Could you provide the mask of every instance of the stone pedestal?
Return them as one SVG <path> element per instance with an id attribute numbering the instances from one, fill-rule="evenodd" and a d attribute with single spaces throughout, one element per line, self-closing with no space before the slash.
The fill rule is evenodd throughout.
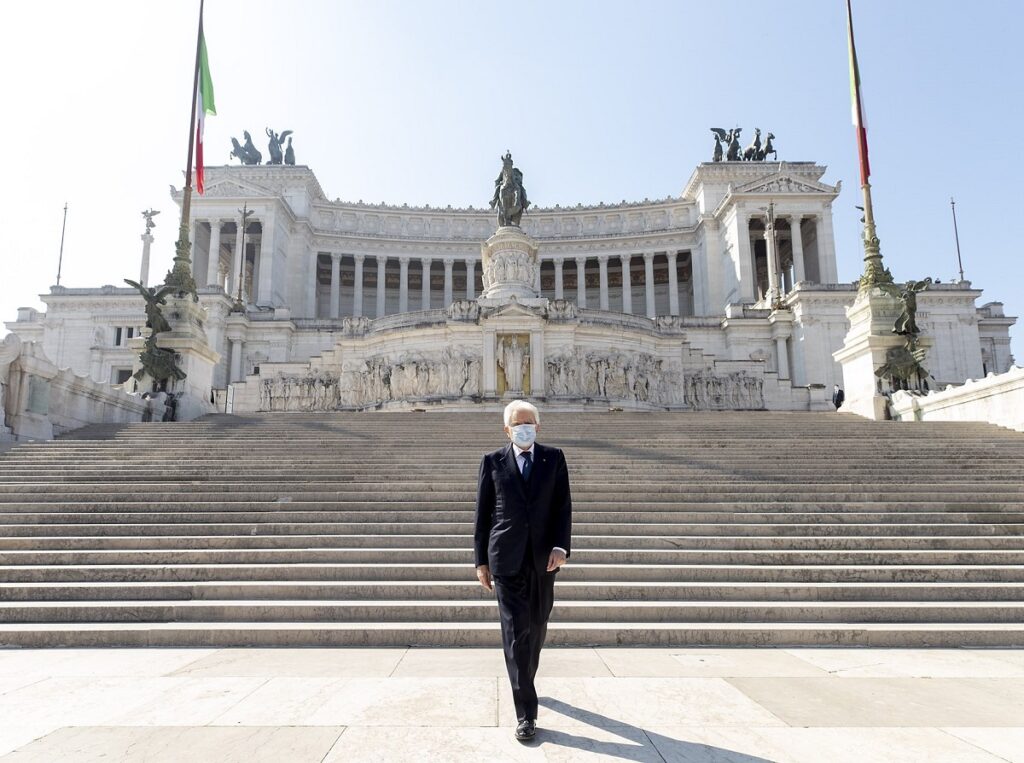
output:
<path id="1" fill-rule="evenodd" d="M 882 386 L 874 371 L 885 364 L 887 351 L 906 344 L 905 337 L 893 334 L 892 330 L 896 317 L 901 313 L 901 304 L 898 298 L 887 294 L 878 288 L 860 291 L 852 306 L 845 310 L 851 326 L 841 349 L 833 353 L 834 360 L 842 365 L 845 399 L 840 412 L 854 413 L 870 419 L 881 420 L 886 419 L 887 398 L 882 392 Z"/>
<path id="2" fill-rule="evenodd" d="M 22 342 L 15 334 L 7 334 L 0 343 L 0 442 L 9 442 L 15 439 L 11 428 L 6 425 L 8 405 L 14 411 L 13 401 L 8 401 L 8 395 L 12 393 L 11 364 L 21 354 Z"/>
<path id="3" fill-rule="evenodd" d="M 206 309 L 187 295 L 183 297 L 169 296 L 163 313 L 172 329 L 157 336 L 157 347 L 175 352 L 181 369 L 186 375 L 185 379 L 170 382 L 168 391 L 174 393 L 177 402 L 176 417 L 177 421 L 187 421 L 217 410 L 211 401 L 214 369 L 221 356 L 209 346 L 205 331 Z M 139 391 L 146 391 L 151 387 L 151 380 L 144 376 L 138 386 Z M 137 338 L 130 342 L 131 348 L 141 350 L 143 339 Z M 136 370 L 140 366 L 136 359 Z"/>
<path id="4" fill-rule="evenodd" d="M 513 302 L 533 307 L 543 307 L 547 302 L 539 296 L 536 286 L 539 280 L 538 244 L 516 226 L 505 226 L 498 229 L 481 247 L 483 270 L 483 291 L 477 302 L 483 307 L 497 307 Z"/>

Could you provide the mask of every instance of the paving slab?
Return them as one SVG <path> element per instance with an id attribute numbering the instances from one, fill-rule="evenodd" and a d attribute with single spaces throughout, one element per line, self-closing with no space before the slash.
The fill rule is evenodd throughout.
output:
<path id="1" fill-rule="evenodd" d="M 231 676 L 242 677 L 348 677 L 387 676 L 392 674 L 406 652 L 404 648 L 363 649 L 357 648 L 333 649 L 240 648 L 211 650 L 209 654 L 174 671 L 173 675 L 203 677 Z"/>
<path id="2" fill-rule="evenodd" d="M 499 649 L 308 649 L 220 649 L 0 650 L 0 759 L 7 761 L 303 761 L 672 761 L 730 763 L 909 761 L 983 763 L 1024 760 L 1024 681 L 1014 673 L 1024 662 L 1024 650 L 948 649 L 633 649 L 551 648 L 543 653 L 538 737 L 526 746 L 513 740 L 514 712 Z"/>
<path id="3" fill-rule="evenodd" d="M 655 650 L 640 648 L 598 648 L 597 652 L 616 677 L 645 677 L 685 676 L 700 677 L 754 676 L 824 676 L 827 672 L 786 651 L 775 649 L 716 649 L 710 648 Z"/>
<path id="4" fill-rule="evenodd" d="M 80 763 L 119 761 L 145 761 L 149 763 L 180 763 L 184 760 L 226 763 L 278 763 L 285 760 L 296 763 L 319 763 L 334 745 L 343 729 L 327 727 L 311 728 L 162 728 L 118 727 L 78 728 L 70 727 L 57 730 L 43 739 L 7 756 L 3 760 L 33 763 L 52 763 L 59 760 Z"/>
<path id="5" fill-rule="evenodd" d="M 797 726 L 892 727 L 936 727 L 956 725 L 1013 727 L 1024 723 L 1024 681 L 1014 678 L 741 678 L 727 678 L 729 684 L 788 724 Z"/>
<path id="6" fill-rule="evenodd" d="M 870 650 L 834 648 L 802 648 L 785 650 L 785 652 L 830 674 L 840 677 L 887 678 L 892 677 L 963 677 L 1024 678 L 1024 660 L 1017 661 L 1000 659 L 998 651 L 953 649 L 933 649 L 925 650 L 876 648 Z"/>

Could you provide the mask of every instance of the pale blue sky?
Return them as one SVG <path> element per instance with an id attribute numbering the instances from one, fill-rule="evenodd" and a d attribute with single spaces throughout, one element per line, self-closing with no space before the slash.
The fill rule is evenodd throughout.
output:
<path id="1" fill-rule="evenodd" d="M 710 126 L 773 130 L 780 160 L 814 160 L 828 167 L 824 181 L 845 186 L 834 208 L 840 279 L 853 280 L 861 270 L 855 142 L 850 122 L 844 0 L 776 0 L 772 2 L 515 2 L 511 13 L 491 2 L 208 0 L 206 33 L 219 114 L 207 122 L 208 163 L 227 162 L 231 136 L 292 128 L 298 162 L 312 167 L 329 197 L 378 202 L 465 206 L 486 204 L 501 152 L 511 149 L 535 204 L 612 202 L 678 195 L 697 163 L 711 157 Z M 167 186 L 180 183 L 185 156 L 197 2 L 33 2 L 5 7 L 7 35 L 0 56 L 8 105 L 8 139 L 0 204 L 0 320 L 11 320 L 55 280 L 63 203 L 70 203 L 62 283 L 70 287 L 117 283 L 138 273 L 143 208 L 159 208 L 152 278 L 160 279 L 171 261 L 177 221 Z M 1021 42 L 1024 4 L 1013 0 L 853 0 L 868 116 L 877 220 L 884 258 L 898 279 L 957 276 L 949 197 L 955 194 L 967 277 L 1015 316 L 1023 312 L 1024 251 L 1018 231 L 1024 188 L 1011 172 L 1022 157 Z"/>

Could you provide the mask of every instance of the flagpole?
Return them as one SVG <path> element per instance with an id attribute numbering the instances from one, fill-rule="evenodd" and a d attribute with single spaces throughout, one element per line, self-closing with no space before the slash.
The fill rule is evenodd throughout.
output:
<path id="1" fill-rule="evenodd" d="M 959 272 L 959 280 L 962 284 L 965 280 L 964 276 L 958 232 L 957 220 L 955 210 L 955 202 L 952 196 L 950 201 L 952 214 L 955 238 Z"/>
<path id="2" fill-rule="evenodd" d="M 67 201 L 64 206 L 63 217 L 61 241 L 60 246 L 58 268 L 56 281 L 56 285 L 59 286 L 61 277 L 64 242 L 65 238 L 66 221 L 68 206 Z M 961 277 L 962 275 L 962 269 L 961 271 Z"/>
<path id="3" fill-rule="evenodd" d="M 848 19 L 849 48 L 853 105 L 857 129 L 857 138 L 864 212 L 864 225 L 863 238 L 865 252 L 864 256 L 865 268 L 859 283 L 861 289 L 869 289 L 879 284 L 892 283 L 893 279 L 889 271 L 883 265 L 879 239 L 876 231 L 869 177 L 869 165 L 867 157 L 867 142 L 859 74 L 854 37 L 851 0 L 846 0 Z"/>
<path id="4" fill-rule="evenodd" d="M 179 233 L 173 267 L 165 279 L 166 285 L 176 287 L 176 293 L 180 296 L 189 293 L 198 301 L 195 281 L 191 272 L 189 226 L 192 185 L 192 170 L 196 127 L 195 123 L 200 64 L 200 56 L 203 33 L 203 16 L 204 0 L 200 0 L 199 21 L 196 42 L 196 47 L 189 129 L 187 159 Z"/>

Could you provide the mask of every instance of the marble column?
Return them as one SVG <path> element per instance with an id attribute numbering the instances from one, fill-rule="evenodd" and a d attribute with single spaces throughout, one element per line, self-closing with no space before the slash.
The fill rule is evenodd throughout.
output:
<path id="1" fill-rule="evenodd" d="M 307 295 L 308 313 L 309 317 L 314 319 L 319 318 L 318 301 L 319 284 L 318 279 L 318 266 L 319 254 L 314 252 L 310 261 L 311 263 L 310 272 L 308 276 L 307 287 L 308 291 Z"/>
<path id="2" fill-rule="evenodd" d="M 652 319 L 656 318 L 654 271 L 653 267 L 655 254 L 652 252 L 647 252 L 643 254 L 645 269 L 645 286 L 646 308 L 646 314 L 648 318 Z"/>
<path id="3" fill-rule="evenodd" d="M 749 215 L 744 211 L 740 209 L 737 213 L 737 249 L 737 272 L 739 283 L 740 301 L 746 303 L 753 302 L 756 294 L 756 270 L 754 266 L 749 224 Z"/>
<path id="4" fill-rule="evenodd" d="M 476 261 L 472 259 L 468 259 L 465 263 L 466 273 L 466 300 L 472 300 L 475 298 L 475 277 Z"/>
<path id="5" fill-rule="evenodd" d="M 206 286 L 220 286 L 218 281 L 220 257 L 221 220 L 214 219 L 209 221 L 211 229 L 208 260 Z"/>
<path id="6" fill-rule="evenodd" d="M 577 273 L 577 307 L 582 308 L 586 308 L 586 264 L 587 258 L 583 257 L 575 258 Z"/>
<path id="7" fill-rule="evenodd" d="M 539 257 L 537 259 L 537 265 L 535 273 L 535 277 L 534 288 L 536 293 L 538 297 L 541 296 L 542 285 L 541 278 L 541 267 L 542 263 Z"/>
<path id="8" fill-rule="evenodd" d="M 377 271 L 376 311 L 375 317 L 380 318 L 384 316 L 386 311 L 386 270 L 387 260 L 386 256 L 376 255 Z"/>
<path id="9" fill-rule="evenodd" d="M 329 317 L 335 319 L 340 318 L 340 267 L 341 253 L 331 253 L 332 262 L 330 296 L 330 304 Z"/>
<path id="10" fill-rule="evenodd" d="M 399 309 L 400 313 L 408 312 L 408 270 L 410 257 L 399 257 L 400 269 Z"/>
<path id="11" fill-rule="evenodd" d="M 444 270 L 444 288 L 443 307 L 447 308 L 453 302 L 453 274 L 454 258 L 446 258 L 443 260 Z"/>
<path id="12" fill-rule="evenodd" d="M 432 260 L 428 258 L 421 258 L 421 310 L 429 310 L 431 307 L 431 268 Z"/>
<path id="13" fill-rule="evenodd" d="M 804 261 L 804 254 L 801 229 L 802 215 L 792 215 L 790 219 L 791 241 L 795 283 L 806 280 Z"/>
<path id="14" fill-rule="evenodd" d="M 261 257 L 262 253 L 262 234 L 254 242 L 254 255 L 251 276 L 247 291 L 250 296 L 250 302 L 254 304 L 258 304 L 266 301 L 260 287 L 260 283 L 262 280 L 261 274 L 263 270 Z"/>
<path id="15" fill-rule="evenodd" d="M 563 274 L 563 270 L 564 258 L 554 258 L 555 278 L 555 299 L 564 299 Z"/>
<path id="16" fill-rule="evenodd" d="M 140 272 L 140 278 L 139 283 L 143 286 L 148 286 L 150 267 L 150 259 L 151 245 L 155 238 L 148 232 L 142 234 L 141 239 L 143 243 L 142 258 Z M 3 426 L 3 422 L 0 420 L 0 426 Z"/>
<path id="17" fill-rule="evenodd" d="M 620 255 L 622 270 L 622 312 L 626 314 L 632 314 L 632 296 L 631 273 L 631 266 L 632 254 Z"/>
<path id="18" fill-rule="evenodd" d="M 352 313 L 353 317 L 360 317 L 363 313 L 363 277 L 364 263 L 365 255 L 358 254 L 354 256 L 354 292 Z"/>
<path id="19" fill-rule="evenodd" d="M 668 261 L 668 279 L 669 289 L 670 315 L 676 316 L 680 316 L 679 305 L 678 272 L 677 263 L 677 252 L 673 251 L 666 252 Z"/>
<path id="20" fill-rule="evenodd" d="M 838 278 L 831 207 L 825 209 L 819 217 L 817 223 L 817 245 L 819 260 L 819 270 L 822 283 L 838 283 Z"/>
<path id="21" fill-rule="evenodd" d="M 239 292 L 239 280 L 242 269 L 243 257 L 243 253 L 242 249 L 244 234 L 244 225 L 240 216 L 236 226 L 235 250 L 232 268 L 228 279 L 230 286 L 230 296 L 234 298 L 238 296 Z"/>
<path id="22" fill-rule="evenodd" d="M 599 267 L 599 305 L 600 309 L 605 311 L 609 310 L 608 264 L 609 255 L 602 255 L 598 257 Z"/>

